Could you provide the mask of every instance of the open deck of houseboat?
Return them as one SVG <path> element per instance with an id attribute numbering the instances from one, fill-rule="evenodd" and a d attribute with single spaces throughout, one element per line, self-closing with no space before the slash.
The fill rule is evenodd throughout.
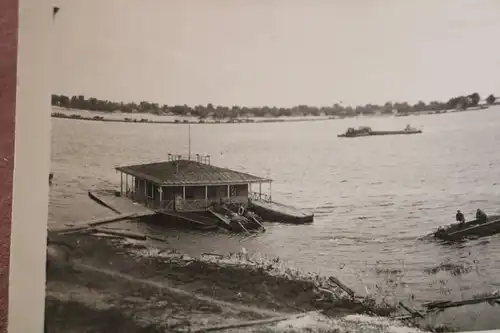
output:
<path id="1" fill-rule="evenodd" d="M 272 180 L 232 170 L 211 165 L 209 156 L 196 155 L 196 160 L 184 159 L 179 155 L 169 154 L 168 161 L 163 162 L 116 167 L 121 176 L 121 182 L 119 195 L 141 204 L 151 210 L 166 217 L 174 218 L 205 225 L 212 223 L 235 231 L 263 230 L 260 220 L 251 211 L 259 210 L 262 218 L 267 221 L 285 222 L 289 220 L 298 220 L 301 216 L 299 211 L 291 207 L 272 202 L 269 195 L 267 200 L 259 199 L 263 197 L 261 189 L 263 184 L 268 183 L 271 190 Z M 259 184 L 259 194 L 251 193 L 252 184 Z"/>
<path id="2" fill-rule="evenodd" d="M 271 221 L 295 224 L 299 224 L 312 223 L 314 218 L 314 214 L 310 214 L 291 206 L 276 202 L 271 200 L 271 197 L 263 194 L 255 192 L 251 194 L 249 201 L 249 208 L 267 221 Z"/>

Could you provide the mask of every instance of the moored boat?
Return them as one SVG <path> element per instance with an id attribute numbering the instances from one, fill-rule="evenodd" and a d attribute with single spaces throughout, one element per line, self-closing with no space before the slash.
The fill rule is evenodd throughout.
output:
<path id="1" fill-rule="evenodd" d="M 249 203 L 248 207 L 266 221 L 287 223 L 294 224 L 301 224 L 312 223 L 314 219 L 314 214 L 307 213 L 294 207 L 276 202 L 267 197 L 255 197 L 249 199 Z"/>
<path id="2" fill-rule="evenodd" d="M 260 217 L 258 217 L 252 212 L 248 211 L 242 207 L 238 213 L 234 212 L 225 205 L 215 205 L 212 207 L 208 208 L 208 211 L 220 221 L 220 225 L 225 228 L 231 231 L 239 233 L 240 232 L 245 232 L 249 233 L 261 231 L 265 231 L 265 229 L 259 221 Z M 246 214 L 244 213 L 249 212 Z"/>

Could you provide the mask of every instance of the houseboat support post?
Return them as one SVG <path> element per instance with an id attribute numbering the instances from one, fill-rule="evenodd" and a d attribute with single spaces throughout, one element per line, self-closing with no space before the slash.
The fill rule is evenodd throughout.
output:
<path id="1" fill-rule="evenodd" d="M 120 186 L 120 195 L 123 195 L 123 174 L 124 173 L 120 172 L 120 181 L 121 179 Z"/>
<path id="2" fill-rule="evenodd" d="M 205 205 L 207 209 L 208 207 L 208 186 L 205 186 Z"/>
<path id="3" fill-rule="evenodd" d="M 263 199 L 262 198 L 262 184 L 263 183 L 259 182 L 259 200 Z"/>
<path id="4" fill-rule="evenodd" d="M 161 210 L 162 200 L 162 193 L 163 191 L 162 186 L 159 186 L 158 190 L 159 194 L 159 207 Z"/>
<path id="5" fill-rule="evenodd" d="M 227 197 L 229 203 L 230 200 L 230 185 L 227 185 Z"/>
<path id="6" fill-rule="evenodd" d="M 185 186 L 181 187 L 183 188 L 183 199 L 185 202 L 186 198 L 186 187 Z"/>
<path id="7" fill-rule="evenodd" d="M 132 198 L 135 194 L 136 190 L 136 181 L 135 183 L 136 178 L 133 176 L 131 176 L 131 196 Z"/>
<path id="8" fill-rule="evenodd" d="M 272 195 L 272 181 L 270 181 L 269 184 L 269 201 L 271 201 Z"/>
<path id="9" fill-rule="evenodd" d="M 128 195 L 129 190 L 128 185 L 128 174 L 126 174 L 125 177 L 126 184 L 125 187 L 125 193 L 127 197 Z"/>

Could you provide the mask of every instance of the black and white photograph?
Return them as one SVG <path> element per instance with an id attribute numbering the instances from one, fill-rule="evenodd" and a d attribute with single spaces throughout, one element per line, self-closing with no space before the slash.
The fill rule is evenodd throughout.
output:
<path id="1" fill-rule="evenodd" d="M 45 314 L 45 333 L 102 332 L 242 332 L 247 333 L 468 332 L 500 329 L 500 123 L 500 2 L 491 0 L 380 1 L 300 0 L 163 0 L 53 0 L 52 5 L 50 90 L 51 125 Z"/>

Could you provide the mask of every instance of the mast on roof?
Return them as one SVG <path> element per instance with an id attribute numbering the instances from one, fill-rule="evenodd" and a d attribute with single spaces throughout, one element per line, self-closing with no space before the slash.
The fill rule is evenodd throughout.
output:
<path id="1" fill-rule="evenodd" d="M 188 160 L 191 160 L 191 129 L 190 125 L 192 124 L 188 124 Z"/>

